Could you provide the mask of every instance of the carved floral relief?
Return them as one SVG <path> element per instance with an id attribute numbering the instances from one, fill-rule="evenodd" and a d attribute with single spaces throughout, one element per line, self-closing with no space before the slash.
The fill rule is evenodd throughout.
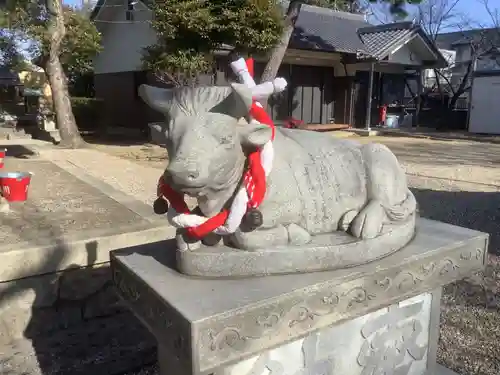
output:
<path id="1" fill-rule="evenodd" d="M 231 366 L 225 373 L 229 375 L 333 375 L 341 373 L 348 375 L 409 375 L 413 364 L 426 358 L 428 339 L 427 335 L 430 305 L 424 303 L 431 300 L 431 295 L 424 294 L 404 305 L 397 304 L 370 314 L 369 318 L 361 317 L 339 326 L 333 326 L 311 334 L 305 338 L 266 352 L 253 359 Z M 300 364 L 290 365 L 296 358 L 300 358 Z M 345 332 L 351 332 L 352 336 L 346 337 Z M 424 368 L 423 364 L 417 371 Z"/>

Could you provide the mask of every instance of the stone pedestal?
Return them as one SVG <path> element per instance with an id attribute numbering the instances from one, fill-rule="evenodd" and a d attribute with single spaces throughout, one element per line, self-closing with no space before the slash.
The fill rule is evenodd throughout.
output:
<path id="1" fill-rule="evenodd" d="M 204 374 L 245 375 L 449 375 L 454 373 L 436 364 L 441 287 L 483 269 L 486 259 L 488 234 L 420 218 L 415 239 L 404 249 L 379 261 L 353 268 L 326 272 L 234 279 L 204 279 L 185 276 L 175 270 L 175 243 L 169 248 L 160 248 L 143 252 L 119 251 L 113 253 L 111 259 L 113 278 L 119 293 L 139 319 L 148 327 L 158 340 L 160 368 L 163 374 L 193 375 Z"/>

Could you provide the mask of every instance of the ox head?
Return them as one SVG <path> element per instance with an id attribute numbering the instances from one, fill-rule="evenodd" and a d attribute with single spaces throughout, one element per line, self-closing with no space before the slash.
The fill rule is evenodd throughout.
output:
<path id="1" fill-rule="evenodd" d="M 149 106 L 165 114 L 167 120 L 161 125 L 152 125 L 152 132 L 159 132 L 167 149 L 170 162 L 163 176 L 174 189 L 195 197 L 212 197 L 222 191 L 234 190 L 242 176 L 245 163 L 245 154 L 253 149 L 263 146 L 272 136 L 270 128 L 264 125 L 248 123 L 245 119 L 252 104 L 252 93 L 246 86 L 232 83 L 231 87 L 207 87 L 166 89 L 143 85 L 139 89 L 139 94 Z"/>

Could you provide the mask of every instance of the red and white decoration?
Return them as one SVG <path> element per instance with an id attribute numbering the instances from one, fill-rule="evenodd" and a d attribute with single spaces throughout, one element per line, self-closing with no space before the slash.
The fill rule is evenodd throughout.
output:
<path id="1" fill-rule="evenodd" d="M 3 149 L 1 150 L 0 151 L 0 168 L 3 168 L 4 166 L 4 159 L 6 155 L 7 151 L 7 149 Z"/>
<path id="2" fill-rule="evenodd" d="M 262 203 L 266 190 L 266 179 L 272 168 L 274 152 L 272 142 L 275 136 L 275 125 L 258 100 L 266 98 L 275 93 L 283 91 L 286 87 L 286 80 L 277 77 L 273 82 L 266 82 L 256 86 L 254 79 L 253 59 L 244 60 L 242 58 L 231 63 L 231 67 L 242 83 L 252 90 L 253 103 L 250 111 L 251 121 L 260 124 L 264 124 L 272 128 L 272 139 L 261 148 L 251 153 L 248 158 L 248 169 L 243 176 L 243 185 L 237 193 L 229 210 L 224 210 L 210 218 L 192 214 L 185 203 L 183 195 L 175 191 L 160 178 L 158 185 L 158 196 L 162 197 L 171 203 L 167 215 L 170 222 L 176 228 L 186 228 L 189 235 L 196 238 L 201 238 L 212 232 L 221 235 L 227 235 L 235 232 L 239 227 L 244 216 L 248 209 L 255 209 Z"/>

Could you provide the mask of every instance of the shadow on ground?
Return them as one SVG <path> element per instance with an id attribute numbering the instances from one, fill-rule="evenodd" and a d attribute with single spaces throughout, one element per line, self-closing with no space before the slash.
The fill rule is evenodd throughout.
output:
<path id="1" fill-rule="evenodd" d="M 11 157 L 23 159 L 28 159 L 37 157 L 38 155 L 37 153 L 28 147 L 21 145 L 7 145 L 3 146 L 0 142 L 0 149 L 6 149 L 7 151 L 6 155 L 7 157 Z"/>
<path id="2" fill-rule="evenodd" d="M 24 340 L 15 340 L 7 351 L 0 353 L 0 375 L 18 375 L 22 374 L 39 375 L 114 375 L 137 371 L 142 374 L 146 375 L 143 369 L 156 364 L 156 344 L 154 338 L 121 302 L 112 283 L 108 264 L 96 264 L 98 246 L 96 242 L 90 241 L 85 244 L 88 268 L 73 264 L 67 266 L 65 259 L 69 252 L 68 245 L 62 240 L 58 228 L 54 226 L 52 230 L 53 248 L 47 250 L 47 256 L 43 264 L 39 264 L 31 273 L 36 276 L 4 284 L 0 290 L 0 305 L 9 308 L 9 301 L 14 301 L 17 296 L 33 293 L 35 298 L 31 308 L 27 307 L 25 312 L 20 311 L 18 316 L 22 321 L 24 316 L 30 317 L 24 331 Z M 55 270 L 67 269 L 66 271 L 49 274 L 43 274 L 48 268 Z M 3 324 L 9 324 L 6 316 L 2 314 Z M 12 323 L 16 319 L 11 317 Z"/>
<path id="3" fill-rule="evenodd" d="M 83 136 L 84 140 L 89 144 L 105 145 L 124 146 L 137 145 L 141 145 L 149 142 L 149 136 L 148 132 L 136 132 L 132 134 L 100 134 L 98 133 L 86 135 Z"/>
<path id="4" fill-rule="evenodd" d="M 499 291 L 500 269 L 499 253 L 500 241 L 500 192 L 441 191 L 424 189 L 412 189 L 419 203 L 420 216 L 478 230 L 490 234 L 489 261 L 485 271 L 445 287 L 442 300 L 440 334 L 438 357 L 440 363 L 462 375 L 498 375 L 500 371 L 500 329 L 500 295 Z"/>
<path id="5" fill-rule="evenodd" d="M 423 217 L 485 232 L 490 234 L 490 241 L 489 252 L 500 255 L 500 192 L 483 192 L 453 191 L 435 190 L 416 188 L 412 188 L 419 205 L 419 215 Z"/>

